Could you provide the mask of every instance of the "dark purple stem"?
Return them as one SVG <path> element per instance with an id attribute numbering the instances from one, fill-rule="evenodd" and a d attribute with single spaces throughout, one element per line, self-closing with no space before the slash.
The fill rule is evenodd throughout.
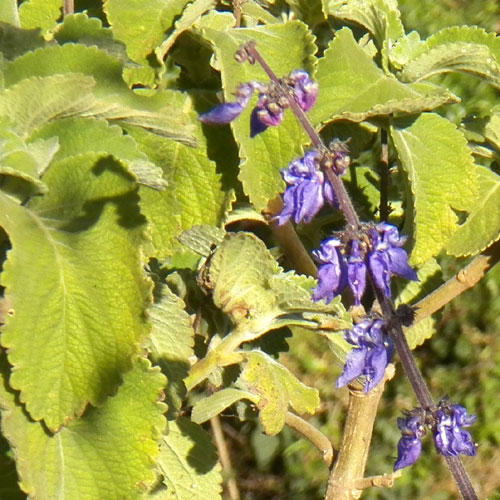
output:
<path id="1" fill-rule="evenodd" d="M 389 334 L 392 338 L 404 369 L 415 393 L 421 408 L 430 408 L 434 406 L 432 397 L 416 364 L 403 331 L 401 321 L 396 315 L 392 301 L 383 294 L 377 287 L 373 286 L 376 295 L 381 307 L 383 315 L 388 325 Z M 250 62 L 258 62 L 272 82 L 281 90 L 288 100 L 292 110 L 309 137 L 316 150 L 321 151 L 328 151 L 320 136 L 314 129 L 305 114 L 296 102 L 292 94 L 283 85 L 262 57 L 255 47 L 255 42 L 251 41 L 243 47 Z M 341 178 L 330 168 L 325 172 L 334 190 L 348 225 L 355 229 L 360 228 L 360 222 Z M 455 457 L 445 457 L 453 477 L 461 494 L 465 500 L 478 500 L 474 490 L 459 458 Z"/>

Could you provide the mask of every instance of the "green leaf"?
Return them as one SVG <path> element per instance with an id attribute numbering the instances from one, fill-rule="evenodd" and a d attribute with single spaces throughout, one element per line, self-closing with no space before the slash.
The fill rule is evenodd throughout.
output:
<path id="1" fill-rule="evenodd" d="M 61 46 L 50 46 L 27 54 L 5 65 L 4 74 L 6 87 L 12 86 L 24 79 L 37 76 L 44 77 L 70 73 L 79 73 L 94 78 L 93 96 L 82 100 L 79 94 L 75 101 L 82 107 L 87 104 L 85 115 L 104 118 L 142 127 L 150 131 L 194 146 L 192 127 L 188 119 L 187 97 L 178 92 L 169 91 L 155 92 L 146 95 L 130 90 L 122 79 L 122 63 L 105 51 L 93 46 L 89 47 L 79 44 L 68 44 Z M 71 78 L 83 78 L 80 74 Z M 69 86 L 69 90 L 76 91 Z"/>
<path id="2" fill-rule="evenodd" d="M 216 0 L 195 0 L 188 4 L 179 19 L 175 23 L 175 28 L 161 45 L 154 50 L 159 61 L 163 61 L 166 55 L 175 42 L 179 35 L 194 25 L 199 20 L 201 16 L 216 4 Z"/>
<path id="3" fill-rule="evenodd" d="M 138 183 L 155 189 L 163 189 L 166 185 L 166 181 L 162 178 L 163 170 L 148 159 L 144 153 L 139 150 L 133 138 L 127 135 L 123 135 L 122 129 L 116 125 L 110 126 L 105 120 L 75 117 L 75 118 L 58 119 L 43 126 L 31 135 L 30 139 L 56 139 L 59 144 L 59 149 L 55 156 L 53 161 L 59 161 L 68 157 L 89 152 L 113 155 L 136 177 Z"/>
<path id="4" fill-rule="evenodd" d="M 391 129 L 392 138 L 399 157 L 400 164 L 408 177 L 413 198 L 415 247 L 413 249 L 410 260 L 413 265 L 421 264 L 442 250 L 458 227 L 458 218 L 454 210 L 466 211 L 471 209 L 477 197 L 477 172 L 467 142 L 463 135 L 452 123 L 436 114 L 428 113 L 420 116 L 410 123 L 400 122 Z"/>
<path id="5" fill-rule="evenodd" d="M 39 179 L 45 172 L 57 151 L 58 147 L 57 139 L 52 138 L 46 141 L 41 139 L 30 143 L 26 143 L 8 127 L 0 127 L 0 174 L 4 176 L 2 184 L 2 190 L 15 194 L 15 187 L 13 188 L 8 183 L 9 178 L 18 178 L 30 184 L 30 189 L 27 191 L 30 196 L 47 192 L 47 186 Z M 18 196 L 24 199 L 26 192 L 22 189 Z"/>
<path id="6" fill-rule="evenodd" d="M 45 42 L 38 29 L 32 30 L 24 30 L 6 23 L 0 22 L 0 52 L 6 59 L 11 60 L 29 51 L 35 50 L 37 48 L 43 46 Z M 1 10 L 5 2 L 0 2 L 0 19 L 1 17 Z"/>
<path id="7" fill-rule="evenodd" d="M 175 239 L 184 230 L 197 225 L 205 225 L 220 226 L 233 198 L 233 191 L 223 192 L 220 174 L 216 174 L 216 164 L 207 158 L 206 141 L 201 131 L 201 126 L 196 124 L 196 139 L 199 145 L 196 149 L 177 142 L 148 133 L 135 127 L 127 127 L 128 132 L 137 142 L 140 148 L 152 160 L 163 168 L 163 175 L 170 187 L 161 192 L 140 188 L 141 207 L 150 224 L 151 233 L 156 251 L 155 256 L 161 260 L 171 256 L 177 251 L 186 249 Z"/>
<path id="8" fill-rule="evenodd" d="M 225 235 L 224 229 L 212 226 L 204 225 L 199 226 L 195 226 L 183 232 L 178 238 L 181 243 L 193 251 L 204 257 L 209 257 L 213 247 L 220 244 L 223 240 Z"/>
<path id="9" fill-rule="evenodd" d="M 249 390 L 260 397 L 259 408 L 260 408 L 259 419 L 267 435 L 274 435 L 280 432 L 284 425 L 287 411 L 289 406 L 300 414 L 313 414 L 318 408 L 320 403 L 318 390 L 306 386 L 296 379 L 294 375 L 282 365 L 263 352 L 251 351 L 242 353 L 247 358 L 247 362 L 239 379 L 241 383 L 247 386 Z"/>
<path id="10" fill-rule="evenodd" d="M 261 26 L 249 29 L 233 29 L 222 32 L 206 28 L 202 30 L 203 34 L 214 46 L 217 59 L 217 65 L 221 72 L 226 101 L 232 101 L 232 94 L 240 83 L 257 80 L 267 82 L 268 78 L 258 65 L 240 64 L 235 61 L 234 53 L 244 43 L 254 39 L 257 43 L 257 47 L 265 60 L 271 62 L 273 71 L 280 77 L 288 74 L 295 69 L 304 69 L 313 74 L 315 61 L 313 55 L 316 49 L 311 34 L 305 25 L 297 21 L 291 21 L 285 24 Z M 251 140 L 250 135 L 250 115 L 254 99 L 247 108 L 231 125 L 237 141 L 240 146 L 240 156 L 242 160 L 239 177 L 250 200 L 259 211 L 265 209 L 269 201 L 285 188 L 280 173 L 294 157 L 302 156 L 302 144 L 307 141 L 304 132 L 290 111 L 286 113 L 282 124 L 278 127 L 271 127 Z"/>
<path id="11" fill-rule="evenodd" d="M 477 167 L 477 171 L 479 183 L 479 193 L 477 199 L 469 216 L 454 234 L 446 246 L 447 253 L 457 257 L 461 257 L 475 255 L 481 252 L 500 238 L 500 214 L 498 208 L 500 205 L 500 177 L 492 171 L 484 167 Z"/>
<path id="12" fill-rule="evenodd" d="M 180 418 L 175 421 L 169 422 L 169 433 L 163 436 L 160 446 L 159 470 L 163 476 L 163 482 L 167 489 L 153 495 L 154 500 L 221 500 L 222 486 L 221 467 L 217 460 L 217 456 L 209 434 L 200 426 L 184 418 Z"/>
<path id="13" fill-rule="evenodd" d="M 83 412 L 88 402 L 97 406 L 118 388 L 124 372 L 131 368 L 130 356 L 137 351 L 139 342 L 149 330 L 144 310 L 151 300 L 151 287 L 144 275 L 141 247 L 146 241 L 144 234 L 144 220 L 137 208 L 136 184 L 121 166 L 110 158 L 88 153 L 62 161 L 52 166 L 44 180 L 50 191 L 43 198 L 33 198 L 25 207 L 0 194 L 0 224 L 8 235 L 12 245 L 1 278 L 6 297 L 16 314 L 7 318 L 2 337 L 2 344 L 9 349 L 9 361 L 15 368 L 10 380 L 12 387 L 21 391 L 20 398 L 34 420 L 44 419 L 48 429 L 55 430 Z"/>
<path id="14" fill-rule="evenodd" d="M 500 89 L 500 41 L 494 33 L 487 33 L 481 28 L 473 26 L 464 26 L 444 28 L 431 36 L 420 47 L 414 58 L 409 61 L 400 72 L 399 77 L 404 81 L 414 81 L 427 79 L 437 74 L 453 71 L 460 71 L 474 74 L 483 78 L 496 87 Z"/>
<path id="15" fill-rule="evenodd" d="M 52 31 L 56 27 L 57 21 L 61 16 L 61 10 L 62 4 L 61 0 L 28 0 L 23 2 L 19 8 L 19 15 L 22 28 L 29 29 L 40 28 L 44 32 Z"/>
<path id="16" fill-rule="evenodd" d="M 326 9 L 329 14 L 344 21 L 353 22 L 362 26 L 372 34 L 381 50 L 382 56 L 382 65 L 386 73 L 388 72 L 388 53 L 395 41 L 404 35 L 404 28 L 400 19 L 400 14 L 396 0 L 351 0 L 343 3 L 341 5 L 329 4 Z"/>
<path id="17" fill-rule="evenodd" d="M 280 21 L 258 3 L 254 0 L 248 0 L 241 5 L 242 15 L 249 17 L 254 20 L 256 25 L 259 21 L 265 24 L 274 24 L 280 22 Z"/>
<path id="18" fill-rule="evenodd" d="M 153 327 L 149 339 L 149 347 L 154 361 L 162 367 L 162 371 L 166 374 L 168 382 L 166 390 L 166 399 L 170 412 L 180 409 L 182 401 L 186 391 L 182 381 L 187 375 L 190 365 L 189 357 L 193 354 L 194 332 L 189 315 L 185 310 L 185 305 L 182 299 L 176 296 L 167 285 L 160 283 L 155 283 L 154 302 L 149 312 Z"/>
<path id="19" fill-rule="evenodd" d="M 89 500 L 132 500 L 141 498 L 141 492 L 155 480 L 152 465 L 158 454 L 158 437 L 165 424 L 163 413 L 166 406 L 159 402 L 165 377 L 144 358 L 136 359 L 132 370 L 127 373 L 116 395 L 108 399 L 101 408 L 89 408 L 83 416 L 54 434 L 48 432 L 42 423 L 30 420 L 16 398 L 16 393 L 8 388 L 8 365 L 4 355 L 0 355 L 0 363 L 3 382 L 0 386 L 0 406 L 2 410 L 2 431 L 12 445 L 16 457 L 21 486 L 31 497 L 40 500 L 51 500 L 58 498 Z"/>
<path id="20" fill-rule="evenodd" d="M 457 101 L 452 95 L 433 86 L 413 86 L 402 84 L 393 77 L 384 73 L 356 42 L 351 31 L 347 27 L 338 31 L 318 64 L 317 79 L 320 90 L 316 104 L 309 114 L 314 124 L 318 124 L 329 121 L 343 119 L 358 122 L 366 120 L 371 117 L 388 115 L 396 113 L 418 113 L 438 107 L 445 103 Z"/>
<path id="21" fill-rule="evenodd" d="M 60 117 L 82 114 L 89 110 L 89 104 L 93 101 L 92 90 L 95 81 L 90 77 L 77 74 L 67 74 L 65 75 L 58 75 L 42 78 L 35 77 L 26 79 L 4 91 L 0 96 L 0 115 L 11 120 L 13 131 L 25 138 L 32 131 L 53 119 Z"/>
<path id="22" fill-rule="evenodd" d="M 214 304 L 225 312 L 236 322 L 248 317 L 254 317 L 276 310 L 276 300 L 273 293 L 269 288 L 268 281 L 271 276 L 279 272 L 280 268 L 262 241 L 251 233 L 229 233 L 208 262 L 208 270 L 204 274 L 204 286 L 213 293 Z"/>
<path id="23" fill-rule="evenodd" d="M 202 399 L 195 404 L 192 411 L 191 418 L 193 422 L 200 424 L 214 417 L 236 402 L 242 399 L 247 399 L 257 404 L 259 398 L 253 393 L 234 388 L 225 388 L 207 397 Z"/>

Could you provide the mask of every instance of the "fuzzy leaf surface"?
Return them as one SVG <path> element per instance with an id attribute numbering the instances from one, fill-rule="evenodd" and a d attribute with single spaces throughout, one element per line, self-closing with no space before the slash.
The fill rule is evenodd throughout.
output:
<path id="1" fill-rule="evenodd" d="M 27 29 L 33 29 L 40 28 L 44 33 L 52 30 L 56 27 L 57 21 L 61 16 L 62 12 L 61 11 L 62 4 L 61 0 L 30 0 L 23 2 L 19 8 L 19 16 L 22 28 Z"/>
<path id="2" fill-rule="evenodd" d="M 30 139 L 56 139 L 59 145 L 59 149 L 53 160 L 58 161 L 72 156 L 89 152 L 112 155 L 121 161 L 136 178 L 138 183 L 155 189 L 163 189 L 166 185 L 166 181 L 162 178 L 163 171 L 152 162 L 148 158 L 138 147 L 133 138 L 124 134 L 121 128 L 115 125 L 110 125 L 103 119 L 73 117 L 54 121 L 45 125 L 31 135 Z"/>
<path id="3" fill-rule="evenodd" d="M 83 412 L 87 404 L 99 405 L 118 388 L 123 373 L 131 368 L 131 355 L 137 351 L 139 342 L 149 330 L 144 311 L 150 301 L 151 287 L 144 275 L 141 247 L 145 242 L 144 221 L 138 210 L 135 181 L 119 164 L 108 158 L 91 153 L 61 161 L 53 166 L 43 179 L 50 190 L 43 198 L 33 198 L 25 207 L 1 194 L 0 224 L 8 235 L 12 245 L 0 280 L 6 289 L 5 296 L 15 313 L 7 318 L 2 337 L 2 346 L 9 348 L 9 361 L 15 368 L 10 380 L 11 387 L 21 391 L 20 397 L 34 421 L 42 419 L 53 432 Z"/>
<path id="4" fill-rule="evenodd" d="M 154 481 L 153 464 L 158 455 L 158 437 L 165 425 L 163 414 L 166 406 L 158 402 L 166 378 L 156 369 L 152 369 L 148 361 L 141 358 L 136 359 L 132 370 L 127 373 L 116 395 L 109 398 L 101 408 L 89 408 L 83 416 L 54 434 L 48 433 L 42 424 L 29 419 L 16 398 L 16 394 L 8 388 L 8 364 L 4 355 L 0 354 L 0 363 L 3 382 L 0 386 L 0 406 L 2 410 L 2 431 L 12 445 L 17 460 L 21 486 L 34 500 L 47 500 L 77 498 L 81 500 L 135 500 L 141 498 L 142 490 Z"/>
<path id="5" fill-rule="evenodd" d="M 458 227 L 458 218 L 454 210 L 467 211 L 471 209 L 476 199 L 478 189 L 476 168 L 464 137 L 451 122 L 433 113 L 425 113 L 409 124 L 403 122 L 391 128 L 391 135 L 399 157 L 400 164 L 408 177 L 413 198 L 414 221 L 413 219 L 415 245 L 411 254 L 410 263 L 418 265 L 438 254 L 445 246 Z"/>
<path id="6" fill-rule="evenodd" d="M 195 404 L 193 408 L 191 418 L 193 422 L 200 424 L 214 417 L 236 402 L 242 399 L 247 399 L 257 404 L 259 398 L 254 394 L 250 392 L 234 388 L 225 388 L 207 397 L 202 399 Z"/>
<path id="7" fill-rule="evenodd" d="M 167 489 L 159 492 L 153 496 L 154 500 L 221 500 L 222 485 L 221 467 L 217 460 L 217 455 L 209 434 L 200 426 L 180 416 L 176 421 L 169 422 L 169 433 L 163 436 L 160 444 L 159 469 L 163 476 L 163 482 Z"/>
<path id="8" fill-rule="evenodd" d="M 320 403 L 318 391 L 303 384 L 285 367 L 263 352 L 252 351 L 243 353 L 248 360 L 238 381 L 247 386 L 249 390 L 260 397 L 260 406 L 259 419 L 267 435 L 274 435 L 280 432 L 285 423 L 285 419 L 289 406 L 300 414 L 313 414 L 318 408 Z"/>
<path id="9" fill-rule="evenodd" d="M 414 86 L 403 84 L 391 76 L 385 74 L 356 42 L 350 29 L 344 28 L 338 31 L 323 56 L 319 61 L 316 79 L 319 85 L 320 90 L 315 107 L 310 112 L 310 117 L 315 124 L 342 119 L 358 122 L 364 121 L 372 117 L 388 115 L 395 113 L 408 113 L 413 114 L 438 107 L 445 103 L 457 101 L 451 94 L 433 86 Z"/>
<path id="10" fill-rule="evenodd" d="M 454 234 L 446 246 L 446 250 L 448 254 L 458 257 L 476 255 L 482 251 L 500 238 L 500 214 L 498 208 L 500 205 L 500 178 L 497 174 L 485 167 L 477 167 L 477 171 L 479 184 L 479 192 L 477 200 L 470 214 L 464 223 L 458 229 Z"/>
<path id="11" fill-rule="evenodd" d="M 129 89 L 122 78 L 122 62 L 105 51 L 93 46 L 87 46 L 80 44 L 67 44 L 62 46 L 55 45 L 34 51 L 18 58 L 5 66 L 4 70 L 5 86 L 9 87 L 30 77 L 62 77 L 69 73 L 76 73 L 93 78 L 95 84 L 91 91 L 93 95 L 83 100 L 78 96 L 77 102 L 87 106 L 85 112 L 78 113 L 84 116 L 99 117 L 144 128 L 157 134 L 171 138 L 191 145 L 195 144 L 192 135 L 192 127 L 185 108 L 187 98 L 178 92 L 168 91 L 159 91 L 151 95 L 142 95 Z M 67 89 L 72 90 L 70 85 Z"/>
<path id="12" fill-rule="evenodd" d="M 189 357 L 193 354 L 194 332 L 189 315 L 185 310 L 185 305 L 182 299 L 175 295 L 166 284 L 156 283 L 154 293 L 155 300 L 149 311 L 153 327 L 149 339 L 149 345 L 152 356 L 156 363 L 160 365 L 168 380 L 166 391 L 167 403 L 170 411 L 179 410 L 185 393 L 184 385 L 182 381 L 187 375 L 190 365 Z"/>
<path id="13" fill-rule="evenodd" d="M 265 59 L 272 62 L 273 71 L 280 77 L 287 75 L 294 69 L 303 69 L 314 74 L 315 60 L 313 56 L 315 49 L 312 35 L 304 24 L 298 21 L 291 21 L 284 24 L 267 25 L 249 29 L 232 29 L 222 32 L 207 28 L 203 30 L 203 34 L 214 46 L 217 59 L 217 67 L 221 70 L 222 82 L 226 101 L 233 101 L 232 94 L 241 82 L 258 81 L 267 82 L 268 78 L 258 65 L 240 64 L 235 61 L 234 54 L 242 44 L 255 39 L 259 51 Z M 243 185 L 244 190 L 258 211 L 264 210 L 270 200 L 283 190 L 284 185 L 279 172 L 294 158 L 302 155 L 302 146 L 307 140 L 303 131 L 290 111 L 286 112 L 282 124 L 278 127 L 271 127 L 254 138 L 250 138 L 250 114 L 255 102 L 254 96 L 247 109 L 231 124 L 236 139 L 240 147 L 240 155 L 241 161 L 239 178 Z"/>
<path id="14" fill-rule="evenodd" d="M 473 26 L 463 26 L 445 28 L 430 36 L 424 43 L 420 45 L 416 54 L 402 69 L 399 76 L 403 81 L 415 81 L 427 79 L 436 74 L 453 71 L 459 71 L 471 73 L 483 78 L 496 87 L 500 89 L 500 41 L 494 33 L 487 33 L 484 29 Z"/>

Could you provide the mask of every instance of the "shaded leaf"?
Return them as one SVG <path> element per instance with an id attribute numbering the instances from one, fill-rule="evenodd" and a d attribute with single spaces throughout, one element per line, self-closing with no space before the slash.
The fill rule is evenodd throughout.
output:
<path id="1" fill-rule="evenodd" d="M 452 123 L 436 114 L 423 114 L 410 123 L 401 122 L 391 128 L 391 135 L 402 167 L 408 177 L 413 198 L 414 223 L 414 236 L 415 244 L 409 261 L 415 265 L 421 264 L 442 250 L 458 227 L 458 218 L 454 210 L 466 211 L 471 209 L 477 195 L 477 178 L 476 169 L 464 136 Z"/>
<path id="2" fill-rule="evenodd" d="M 162 413 L 166 406 L 158 402 L 164 382 L 164 376 L 156 369 L 152 369 L 148 361 L 141 358 L 135 360 L 133 369 L 127 373 L 116 395 L 111 398 L 100 408 L 89 408 L 83 416 L 54 434 L 48 433 L 42 424 L 29 419 L 17 400 L 14 392 L 7 387 L 8 367 L 5 356 L 1 355 L 1 371 L 3 382 L 0 387 L 0 406 L 2 410 L 2 431 L 13 447 L 17 461 L 22 487 L 31 497 L 40 500 L 52 500 L 56 498 L 77 498 L 83 500 L 122 500 L 126 498 L 132 500 L 140 498 L 141 491 L 154 481 L 152 466 L 158 455 L 158 437 L 166 423 Z"/>
<path id="3" fill-rule="evenodd" d="M 274 435 L 280 432 L 285 423 L 285 418 L 289 405 L 298 413 L 302 414 L 306 413 L 312 414 L 316 411 L 320 404 L 318 391 L 303 384 L 288 370 L 282 365 L 263 352 L 252 351 L 243 353 L 248 360 L 238 381 L 247 386 L 249 390 L 260 397 L 259 406 L 259 419 L 267 435 Z"/>
<path id="4" fill-rule="evenodd" d="M 477 167 L 477 171 L 479 184 L 479 191 L 477 200 L 464 224 L 461 225 L 451 238 L 446 247 L 446 252 L 451 255 L 458 257 L 470 256 L 478 254 L 500 238 L 500 213 L 498 209 L 500 205 L 500 177 L 489 169 L 484 167 Z"/>
<path id="5" fill-rule="evenodd" d="M 182 381 L 187 375 L 190 365 L 189 357 L 193 354 L 194 336 L 194 331 L 188 314 L 185 310 L 185 305 L 182 299 L 176 296 L 167 285 L 156 282 L 155 286 L 154 295 L 155 300 L 149 311 L 152 323 L 152 329 L 148 343 L 154 361 L 162 367 L 162 371 L 166 374 L 168 383 L 166 390 L 166 395 L 169 412 L 180 409 L 182 401 L 186 391 Z"/>
<path id="6" fill-rule="evenodd" d="M 226 388 L 200 400 L 194 405 L 191 416 L 193 422 L 200 424 L 214 417 L 236 402 L 242 399 L 247 399 L 257 404 L 258 398 L 254 393 L 234 388 Z"/>
<path id="7" fill-rule="evenodd" d="M 163 172 L 161 168 L 152 163 L 144 153 L 139 150 L 133 138 L 124 134 L 121 128 L 115 125 L 111 127 L 104 119 L 96 119 L 75 117 L 53 121 L 43 126 L 31 135 L 31 139 L 37 138 L 48 139 L 58 139 L 59 149 L 53 160 L 58 161 L 74 155 L 90 152 L 113 155 L 136 177 L 138 183 L 156 189 L 163 189 L 167 184 L 162 176 Z"/>
<path id="8" fill-rule="evenodd" d="M 27 52 L 35 49 L 44 45 L 45 42 L 38 29 L 28 30 L 21 29 L 6 23 L 0 21 L 0 52 L 6 59 L 11 60 Z M 7 5 L 11 2 L 15 4 L 15 0 L 9 0 L 6 2 L 0 2 L 0 20 L 1 18 L 1 10 L 3 6 Z"/>
<path id="9" fill-rule="evenodd" d="M 233 101 L 232 94 L 240 83 L 257 80 L 267 82 L 268 78 L 258 65 L 240 64 L 235 61 L 234 54 L 242 44 L 255 39 L 259 51 L 265 59 L 272 62 L 273 71 L 280 77 L 287 75 L 294 69 L 304 69 L 313 74 L 315 61 L 313 55 L 316 49 L 311 34 L 305 25 L 297 21 L 292 21 L 284 24 L 269 25 L 246 29 L 233 29 L 221 32 L 206 28 L 202 30 L 203 34 L 214 46 L 217 59 L 216 65 L 221 71 L 222 80 L 226 101 Z M 294 157 L 302 156 L 302 144 L 307 141 L 304 133 L 291 112 L 287 112 L 280 127 L 271 127 L 251 140 L 250 135 L 250 114 L 255 100 L 252 100 L 247 109 L 231 125 L 240 148 L 240 156 L 242 160 L 239 177 L 250 200 L 259 211 L 265 209 L 269 201 L 285 188 L 280 173 Z"/>
<path id="10" fill-rule="evenodd" d="M 88 402 L 98 406 L 118 388 L 123 373 L 131 367 L 131 355 L 137 351 L 139 342 L 149 330 L 144 311 L 150 301 L 151 287 L 143 273 L 141 247 L 145 243 L 144 222 L 138 211 L 135 181 L 119 164 L 96 154 L 86 154 L 60 161 L 50 169 L 44 179 L 50 191 L 43 198 L 33 198 L 25 207 L 0 194 L 0 224 L 8 235 L 12 245 L 0 280 L 6 289 L 5 296 L 15 313 L 7 318 L 1 339 L 4 346 L 9 348 L 9 361 L 15 368 L 10 380 L 12 387 L 21 391 L 20 398 L 34 420 L 44 419 L 49 429 L 55 430 L 83 412 Z"/>
<path id="11" fill-rule="evenodd" d="M 169 433 L 163 436 L 160 446 L 160 454 L 157 467 L 163 476 L 163 482 L 167 489 L 159 492 L 152 497 L 156 500 L 217 500 L 221 498 L 222 486 L 221 466 L 217 461 L 216 453 L 209 434 L 200 426 L 182 417 L 169 423 Z"/>
<path id="12" fill-rule="evenodd" d="M 311 120 L 317 124 L 329 121 L 342 119 L 360 122 L 373 117 L 401 113 L 415 114 L 438 107 L 445 103 L 457 101 L 450 93 L 433 86 L 412 86 L 403 84 L 391 76 L 384 73 L 356 42 L 351 31 L 346 28 L 339 30 L 318 64 L 317 79 L 320 90 L 315 107 L 310 112 Z"/>

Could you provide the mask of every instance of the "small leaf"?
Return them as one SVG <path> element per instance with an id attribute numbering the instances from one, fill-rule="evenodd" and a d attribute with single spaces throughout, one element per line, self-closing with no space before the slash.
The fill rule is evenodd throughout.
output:
<path id="1" fill-rule="evenodd" d="M 194 331 L 188 314 L 185 310 L 185 303 L 171 291 L 167 285 L 156 282 L 154 292 L 154 302 L 149 311 L 152 323 L 152 329 L 149 339 L 150 350 L 155 363 L 159 364 L 167 377 L 166 399 L 170 412 L 180 409 L 186 391 L 182 381 L 187 375 L 190 365 L 189 357 L 193 354 L 194 336 Z"/>
<path id="2" fill-rule="evenodd" d="M 445 28 L 432 35 L 420 46 L 416 56 L 407 63 L 400 72 L 399 77 L 404 81 L 412 82 L 429 78 L 436 74 L 453 71 L 461 71 L 470 73 L 480 76 L 496 87 L 500 89 L 500 41 L 494 33 L 487 33 L 484 29 L 473 26 L 464 26 Z"/>
<path id="3" fill-rule="evenodd" d="M 318 391 L 303 384 L 289 371 L 282 365 L 263 352 L 254 351 L 246 352 L 241 352 L 247 357 L 247 362 L 239 379 L 241 383 L 247 386 L 249 390 L 260 397 L 259 407 L 260 407 L 259 419 L 267 435 L 274 435 L 280 432 L 285 423 L 285 418 L 289 405 L 298 413 L 302 414 L 306 413 L 312 414 L 316 411 L 320 404 Z"/>
<path id="4" fill-rule="evenodd" d="M 255 40 L 259 51 L 265 59 L 272 62 L 273 71 L 280 77 L 287 75 L 294 69 L 303 69 L 313 74 L 315 61 L 313 55 L 316 50 L 312 35 L 304 24 L 297 21 L 291 21 L 285 24 L 276 24 L 245 29 L 233 29 L 222 32 L 206 28 L 201 32 L 214 46 L 217 59 L 217 64 L 221 71 L 226 101 L 233 100 L 232 94 L 241 82 L 256 81 L 268 82 L 268 78 L 258 65 L 240 64 L 235 61 L 234 54 L 241 45 L 251 40 Z M 240 148 L 240 156 L 242 160 L 239 177 L 243 185 L 244 190 L 258 211 L 265 209 L 269 201 L 285 188 L 279 172 L 295 157 L 302 156 L 302 144 L 307 141 L 304 133 L 291 112 L 287 112 L 280 127 L 271 127 L 254 138 L 250 138 L 250 115 L 254 100 L 252 100 L 247 109 L 231 125 Z"/>
<path id="5" fill-rule="evenodd" d="M 449 93 L 441 90 L 434 86 L 418 87 L 403 84 L 391 76 L 385 74 L 355 41 L 352 32 L 346 27 L 338 31 L 318 64 L 317 79 L 320 90 L 315 107 L 309 112 L 313 122 L 318 124 L 334 120 L 344 119 L 359 122 L 366 120 L 371 117 L 389 115 L 395 113 L 408 113 L 415 114 L 438 107 L 445 103 L 457 100 Z"/>
<path id="6" fill-rule="evenodd" d="M 12 245 L 1 276 L 6 298 L 12 306 L 15 315 L 7 317 L 1 339 L 3 346 L 9 348 L 9 361 L 15 368 L 10 380 L 12 387 L 21 391 L 20 398 L 34 420 L 44 419 L 48 429 L 55 430 L 83 412 L 89 402 L 94 405 L 102 404 L 108 396 L 116 391 L 124 372 L 131 368 L 131 357 L 138 349 L 140 341 L 149 329 L 144 310 L 150 301 L 151 285 L 144 275 L 141 248 L 145 243 L 144 220 L 138 211 L 136 185 L 130 175 L 117 163 L 99 155 L 89 153 L 55 163 L 43 179 L 50 190 L 45 196 L 31 199 L 27 205 L 21 206 L 0 192 L 0 224 L 8 235 Z"/>
<path id="7" fill-rule="evenodd" d="M 0 21 L 0 52 L 7 60 L 11 60 L 27 52 L 34 50 L 46 44 L 38 29 L 28 30 L 21 29 L 14 26 L 11 24 L 19 24 L 17 23 L 7 24 Z M 0 19 L 2 18 L 1 14 L 3 6 L 8 4 L 12 1 L 13 5 L 17 3 L 13 0 L 9 0 L 6 2 L 0 2 Z M 14 6 L 12 10 L 16 10 L 16 16 L 17 14 L 17 7 Z"/>
<path id="8" fill-rule="evenodd" d="M 0 354 L 0 370 L 3 380 L 0 386 L 0 406 L 2 410 L 2 431 L 10 442 L 16 456 L 21 487 L 33 498 L 40 500 L 52 500 L 56 498 L 95 500 L 107 500 L 140 499 L 142 491 L 154 481 L 152 465 L 158 456 L 158 435 L 165 426 L 164 411 L 166 406 L 158 402 L 165 379 L 158 369 L 152 369 L 149 362 L 142 358 L 136 359 L 132 370 L 127 373 L 116 395 L 109 398 L 101 408 L 88 408 L 83 416 L 54 434 L 48 432 L 42 423 L 30 420 L 16 398 L 16 393 L 8 388 L 8 364 L 4 355 Z"/>
<path id="9" fill-rule="evenodd" d="M 497 174 L 485 167 L 477 167 L 477 171 L 479 183 L 479 192 L 477 200 L 469 216 L 453 235 L 446 246 L 446 252 L 450 255 L 457 257 L 464 257 L 478 254 L 500 238 L 500 213 L 498 209 L 500 205 L 500 178 Z"/>
<path id="10" fill-rule="evenodd" d="M 426 113 L 411 122 L 402 122 L 391 128 L 391 133 L 401 166 L 408 176 L 413 197 L 415 247 L 412 252 L 410 262 L 415 265 L 421 264 L 442 250 L 458 227 L 458 218 L 454 210 L 466 211 L 471 209 L 478 193 L 476 169 L 464 136 L 452 123 L 436 114 Z"/>
<path id="11" fill-rule="evenodd" d="M 254 317 L 276 309 L 275 298 L 267 283 L 272 275 L 279 272 L 279 267 L 274 259 L 260 239 L 250 233 L 229 233 L 208 262 L 208 272 L 204 273 L 205 279 L 204 285 L 213 292 L 214 303 L 237 322 L 248 317 Z"/>
<path id="12" fill-rule="evenodd" d="M 223 240 L 226 232 L 222 229 L 217 227 L 205 225 L 195 226 L 187 230 L 182 232 L 178 239 L 185 246 L 202 256 L 209 257 L 213 247 L 219 245 Z"/>
<path id="13" fill-rule="evenodd" d="M 233 388 L 225 388 L 207 397 L 202 399 L 195 404 L 192 411 L 191 418 L 193 422 L 200 424 L 214 417 L 236 402 L 242 399 L 247 399 L 257 404 L 258 398 L 254 393 Z"/>
<path id="14" fill-rule="evenodd" d="M 48 32 L 52 30 L 56 27 L 57 21 L 61 16 L 61 0 L 28 0 L 23 2 L 19 8 L 19 15 L 22 28 L 27 29 L 31 29 L 40 28 L 44 32 Z"/>
<path id="15" fill-rule="evenodd" d="M 163 436 L 160 446 L 160 454 L 157 467 L 163 476 L 163 482 L 167 489 L 153 496 L 154 499 L 163 500 L 171 499 L 178 500 L 221 500 L 222 486 L 221 467 L 217 460 L 217 456 L 209 434 L 200 426 L 182 417 L 169 423 L 169 433 Z"/>

